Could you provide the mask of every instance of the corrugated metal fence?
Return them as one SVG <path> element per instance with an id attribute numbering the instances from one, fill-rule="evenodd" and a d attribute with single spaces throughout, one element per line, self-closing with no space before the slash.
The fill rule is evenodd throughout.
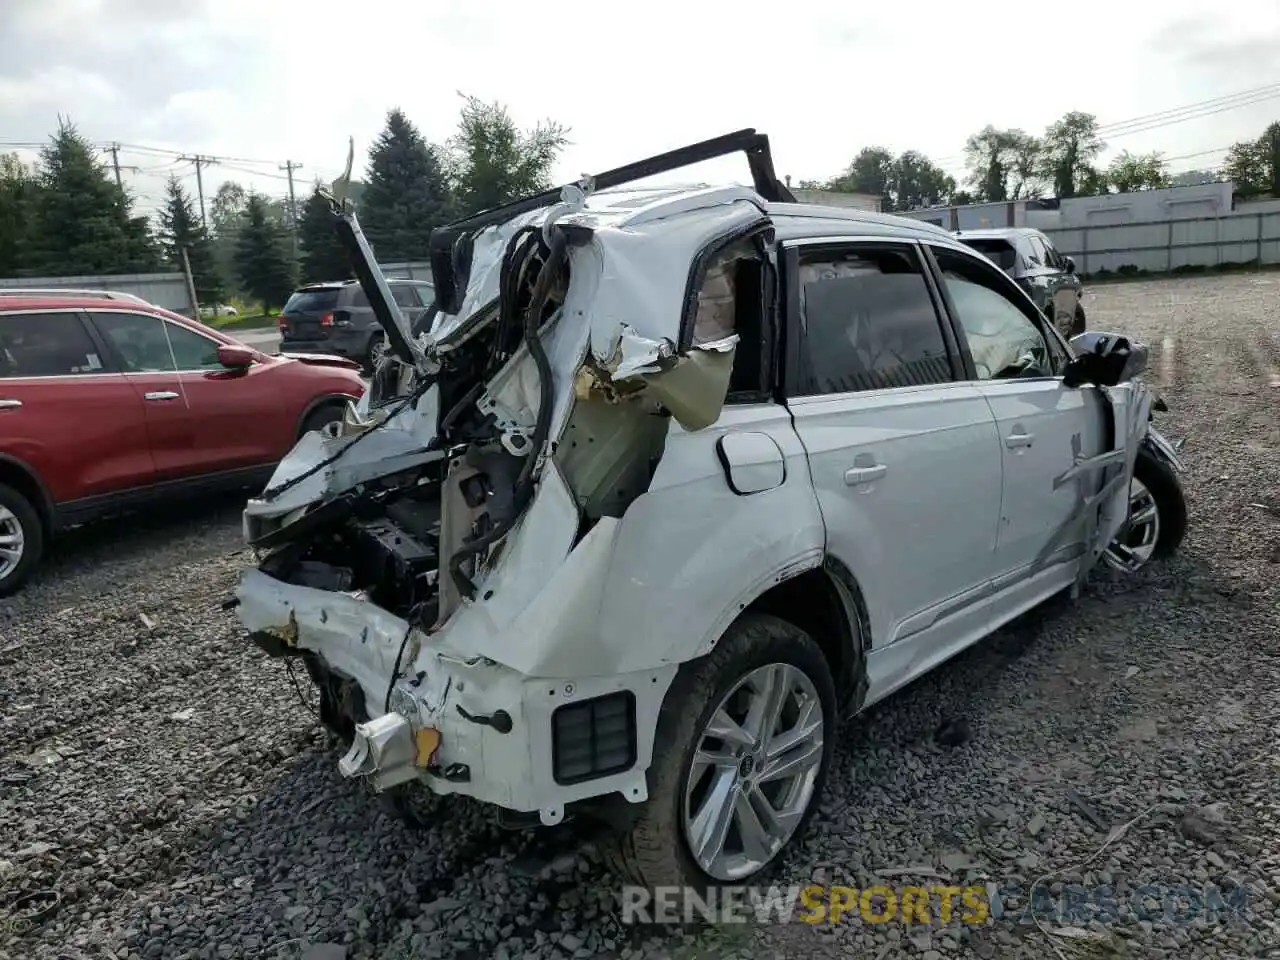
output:
<path id="1" fill-rule="evenodd" d="M 1280 212 L 1231 213 L 1225 216 L 1062 228 L 1040 227 L 1051 238 L 1061 253 L 1072 257 L 1081 273 L 1116 272 L 1125 266 L 1153 272 L 1165 272 L 1192 267 L 1210 268 L 1230 264 L 1280 264 Z"/>

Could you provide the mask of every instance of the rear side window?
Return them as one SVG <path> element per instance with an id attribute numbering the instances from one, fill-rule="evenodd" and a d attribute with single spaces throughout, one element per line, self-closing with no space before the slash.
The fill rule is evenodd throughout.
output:
<path id="1" fill-rule="evenodd" d="M 323 290 L 305 290 L 295 292 L 290 298 L 283 309 L 282 313 L 290 314 L 332 311 L 338 304 L 338 291 L 331 289 Z"/>
<path id="2" fill-rule="evenodd" d="M 402 307 L 416 307 L 421 305 L 418 301 L 414 291 L 409 285 L 401 284 L 394 284 L 390 286 L 393 299 L 396 304 Z"/>
<path id="3" fill-rule="evenodd" d="M 1041 239 L 1035 236 L 1028 236 L 1027 241 L 1030 251 L 1030 255 L 1029 262 L 1034 266 L 1048 266 L 1049 262 L 1045 247 Z"/>
<path id="4" fill-rule="evenodd" d="M 15 378 L 84 375 L 100 373 L 104 370 L 102 359 L 79 314 L 73 313 L 43 313 L 0 314 L 0 378 L 7 379 Z"/>
<path id="5" fill-rule="evenodd" d="M 423 306 L 431 306 L 434 302 L 434 289 L 432 285 L 426 284 L 419 284 L 415 286 L 419 298 Z"/>
<path id="6" fill-rule="evenodd" d="M 973 239 L 961 239 L 964 244 L 981 253 L 1004 270 L 1010 270 L 1016 267 L 1017 254 L 1014 246 L 1005 240 L 994 238 L 975 238 Z"/>
<path id="7" fill-rule="evenodd" d="M 953 377 L 938 315 L 914 251 L 906 247 L 850 247 L 836 253 L 829 250 L 802 258 L 799 268 L 800 320 L 799 395 L 828 394 L 950 382 Z"/>

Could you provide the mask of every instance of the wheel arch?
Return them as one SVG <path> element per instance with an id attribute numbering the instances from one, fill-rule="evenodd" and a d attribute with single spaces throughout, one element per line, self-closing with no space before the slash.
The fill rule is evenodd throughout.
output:
<path id="1" fill-rule="evenodd" d="M 864 701 L 868 685 L 866 661 L 871 648 L 871 634 L 869 616 L 860 585 L 848 567 L 835 557 L 826 554 L 820 564 L 774 583 L 744 606 L 741 613 L 765 613 L 786 621 L 808 633 L 818 645 L 831 668 L 841 706 L 849 713 L 857 712 Z"/>
<path id="2" fill-rule="evenodd" d="M 294 432 L 296 438 L 301 438 L 303 431 L 303 427 L 312 414 L 327 406 L 336 406 L 344 409 L 348 403 L 355 402 L 355 398 L 339 393 L 321 394 L 311 400 L 304 408 L 300 416 L 296 419 Z"/>
<path id="3" fill-rule="evenodd" d="M 51 494 L 35 470 L 22 460 L 7 454 L 0 454 L 0 482 L 15 489 L 29 500 L 41 521 L 45 534 L 51 534 L 56 526 L 56 506 Z"/>

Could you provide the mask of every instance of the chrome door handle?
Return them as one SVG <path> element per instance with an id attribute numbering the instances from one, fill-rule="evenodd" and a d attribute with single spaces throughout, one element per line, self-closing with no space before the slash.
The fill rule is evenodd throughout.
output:
<path id="1" fill-rule="evenodd" d="M 145 400 L 163 400 L 178 399 L 180 395 L 178 393 L 170 391 L 157 391 L 144 394 Z"/>
<path id="2" fill-rule="evenodd" d="M 1023 448 L 1028 448 L 1032 446 L 1034 439 L 1034 434 L 1022 432 L 1015 432 L 1005 437 L 1005 446 L 1010 449 Z"/>
<path id="3" fill-rule="evenodd" d="M 19 408 L 23 406 L 22 401 L 15 399 L 0 399 L 0 408 Z"/>
<path id="4" fill-rule="evenodd" d="M 854 486 L 878 480 L 887 474 L 887 466 L 883 464 L 878 464 L 873 466 L 857 467 L 846 470 L 844 474 L 844 480 L 847 485 Z"/>

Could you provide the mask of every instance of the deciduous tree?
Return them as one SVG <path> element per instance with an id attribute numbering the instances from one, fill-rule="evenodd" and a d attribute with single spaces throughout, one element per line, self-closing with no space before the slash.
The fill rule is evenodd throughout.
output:
<path id="1" fill-rule="evenodd" d="M 450 175 L 459 212 L 464 215 L 495 207 L 515 199 L 540 192 L 551 187 L 551 167 L 567 142 L 568 128 L 548 119 L 526 131 L 520 131 L 504 105 L 497 102 L 488 103 L 464 94 L 464 102 L 458 130 L 449 142 Z"/>

